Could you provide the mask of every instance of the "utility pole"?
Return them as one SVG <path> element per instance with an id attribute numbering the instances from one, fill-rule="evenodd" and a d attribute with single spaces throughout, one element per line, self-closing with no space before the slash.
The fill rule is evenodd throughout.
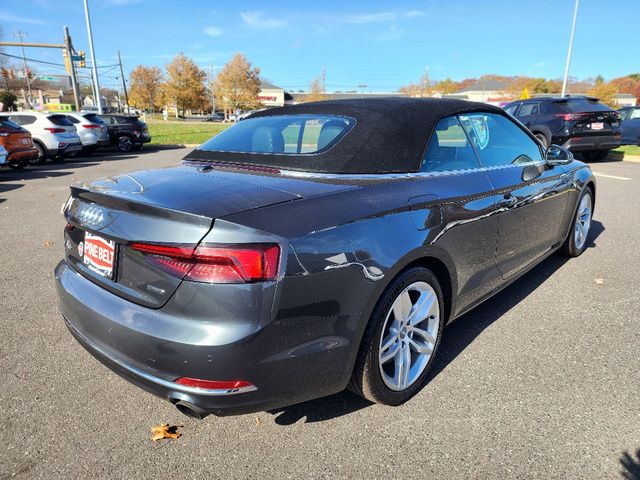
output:
<path id="1" fill-rule="evenodd" d="M 67 52 L 67 56 L 69 63 L 71 80 L 75 103 L 76 105 L 76 111 L 81 111 L 81 105 L 80 94 L 77 77 L 76 76 L 75 65 L 73 59 L 73 54 L 74 52 L 68 27 L 66 25 L 64 28 L 64 40 L 65 48 Z"/>
<path id="2" fill-rule="evenodd" d="M 90 18 L 89 13 L 88 0 L 84 0 L 85 15 L 88 35 L 89 45 L 91 55 L 93 75 L 93 80 L 94 80 L 98 110 L 99 115 L 103 113 L 101 97 L 100 92 L 100 88 L 94 49 L 92 33 Z"/>
<path id="3" fill-rule="evenodd" d="M 569 68 L 571 59 L 574 36 L 579 5 L 579 0 L 575 0 L 574 12 L 569 44 L 566 61 L 563 83 L 562 87 L 561 96 L 564 97 L 566 93 L 567 82 L 568 80 Z"/>
<path id="4" fill-rule="evenodd" d="M 127 106 L 127 112 L 130 116 L 131 113 L 129 104 L 127 91 L 123 68 L 121 58 L 120 52 L 119 50 L 117 51 L 118 55 L 118 60 L 120 68 L 121 75 L 123 87 L 124 92 L 125 102 Z"/>
<path id="5" fill-rule="evenodd" d="M 25 46 L 21 45 L 22 57 L 23 57 L 24 71 L 25 79 L 29 96 L 28 99 L 25 98 L 27 106 L 32 107 L 32 98 L 33 98 L 31 89 L 30 82 L 28 75 L 28 69 L 24 47 Z M 19 38 L 20 43 L 23 43 L 23 37 L 29 36 L 24 32 L 20 30 L 14 33 L 15 37 Z"/>
<path id="6" fill-rule="evenodd" d="M 215 114 L 215 94 L 213 84 L 213 71 L 212 64 L 210 61 L 209 70 L 209 84 L 211 92 L 212 116 L 213 115 Z"/>

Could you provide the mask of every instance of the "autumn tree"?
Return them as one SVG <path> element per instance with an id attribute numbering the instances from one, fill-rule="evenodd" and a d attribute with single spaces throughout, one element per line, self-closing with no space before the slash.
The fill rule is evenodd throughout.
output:
<path id="1" fill-rule="evenodd" d="M 162 104 L 162 89 L 163 75 L 161 69 L 157 67 L 147 67 L 139 65 L 131 71 L 129 80 L 130 88 L 128 97 L 130 105 L 140 109 L 148 109 L 152 111 Z"/>
<path id="2" fill-rule="evenodd" d="M 426 71 L 422 76 L 417 83 L 410 83 L 406 86 L 400 87 L 399 92 L 406 95 L 413 97 L 430 97 L 433 93 L 433 83 L 430 78 Z"/>
<path id="3" fill-rule="evenodd" d="M 602 102 L 613 108 L 617 108 L 618 107 L 616 99 L 618 92 L 618 87 L 614 84 L 610 82 L 606 84 L 604 81 L 596 84 L 589 90 L 587 91 L 587 95 L 597 98 Z"/>
<path id="4" fill-rule="evenodd" d="M 306 96 L 305 101 L 310 102 L 317 101 L 321 101 L 326 99 L 325 83 L 326 75 L 324 67 L 321 74 L 317 77 L 310 83 L 309 90 L 309 94 Z"/>
<path id="5" fill-rule="evenodd" d="M 640 74 L 632 74 L 626 76 L 613 79 L 610 83 L 614 85 L 618 88 L 619 93 L 625 93 L 632 94 L 636 99 L 640 99 Z"/>
<path id="6" fill-rule="evenodd" d="M 252 66 L 246 57 L 240 53 L 236 53 L 230 61 L 221 69 L 214 82 L 214 91 L 217 104 L 222 106 L 225 110 L 225 114 L 232 112 L 238 109 L 247 110 L 258 107 L 260 104 L 257 98 L 260 92 L 260 81 L 259 77 L 260 69 Z"/>
<path id="7" fill-rule="evenodd" d="M 443 95 L 451 94 L 457 92 L 460 88 L 458 83 L 449 78 L 447 78 L 438 82 L 437 82 L 433 88 L 434 90 L 439 92 Z"/>
<path id="8" fill-rule="evenodd" d="M 163 87 L 163 91 L 167 102 L 171 102 L 175 104 L 178 111 L 190 110 L 203 108 L 206 103 L 206 90 L 204 82 L 206 76 L 205 72 L 198 67 L 193 60 L 187 57 L 183 53 L 179 53 L 170 63 L 166 65 L 167 76 L 167 80 Z"/>

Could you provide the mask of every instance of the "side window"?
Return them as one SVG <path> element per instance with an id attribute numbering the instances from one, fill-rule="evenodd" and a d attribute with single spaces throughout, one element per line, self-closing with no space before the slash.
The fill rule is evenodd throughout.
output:
<path id="1" fill-rule="evenodd" d="M 479 167 L 479 163 L 476 155 L 457 117 L 447 117 L 440 120 L 437 124 L 431 138 L 422 162 L 421 171 L 426 172 L 436 172 L 462 170 L 474 169 Z"/>
<path id="2" fill-rule="evenodd" d="M 503 115 L 491 113 L 474 113 L 459 116 L 460 120 L 479 156 L 481 164 L 486 167 L 494 167 L 520 164 L 535 161 L 542 161 L 542 153 L 537 143 L 519 127 Z"/>
<path id="3" fill-rule="evenodd" d="M 635 108 L 631 110 L 631 113 L 629 117 L 628 117 L 630 120 L 640 118 L 640 108 Z"/>
<path id="4" fill-rule="evenodd" d="M 511 105 L 506 107 L 505 110 L 508 113 L 513 116 L 515 116 L 515 111 L 517 110 L 518 104 L 513 104 Z"/>
<path id="5" fill-rule="evenodd" d="M 27 125 L 32 124 L 35 122 L 36 118 L 35 116 L 27 115 L 13 115 L 9 118 L 20 125 Z"/>
<path id="6" fill-rule="evenodd" d="M 539 115 L 539 104 L 537 103 L 523 103 L 518 114 L 518 117 L 531 116 L 535 116 Z"/>
<path id="7" fill-rule="evenodd" d="M 623 110 L 619 110 L 618 113 L 620 117 L 621 122 L 622 121 L 626 120 L 629 116 L 630 111 L 629 109 L 625 109 Z"/>

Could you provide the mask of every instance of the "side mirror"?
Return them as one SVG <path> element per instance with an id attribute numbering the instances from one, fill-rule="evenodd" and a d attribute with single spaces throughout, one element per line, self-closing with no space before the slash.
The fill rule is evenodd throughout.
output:
<path id="1" fill-rule="evenodd" d="M 571 163 L 574 159 L 572 152 L 565 148 L 557 145 L 552 145 L 547 148 L 545 156 L 545 160 L 547 164 L 552 166 L 559 165 L 565 165 Z"/>

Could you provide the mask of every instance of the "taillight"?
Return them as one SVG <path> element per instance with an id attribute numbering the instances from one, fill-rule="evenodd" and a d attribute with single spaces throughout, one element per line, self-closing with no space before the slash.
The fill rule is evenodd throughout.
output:
<path id="1" fill-rule="evenodd" d="M 256 390 L 255 386 L 249 382 L 241 380 L 222 381 L 206 380 L 185 377 L 181 377 L 174 382 L 180 385 L 207 390 L 225 390 L 229 391 L 246 390 Z"/>
<path id="2" fill-rule="evenodd" d="M 44 130 L 46 130 L 50 132 L 51 133 L 64 133 L 65 131 L 65 129 L 61 128 L 53 128 L 45 127 Z"/>
<path id="3" fill-rule="evenodd" d="M 555 114 L 554 116 L 558 118 L 561 118 L 566 121 L 578 120 L 584 117 L 589 115 L 589 113 L 568 113 L 564 114 Z"/>
<path id="4" fill-rule="evenodd" d="M 150 263 L 175 277 L 196 282 L 211 283 L 245 283 L 274 280 L 277 274 L 280 255 L 280 249 L 278 245 L 272 244 L 259 244 L 220 246 L 204 245 L 199 246 L 165 245 L 133 243 L 128 246 L 134 250 L 144 253 Z"/>
<path id="5" fill-rule="evenodd" d="M 82 126 L 87 129 L 98 129 L 102 127 L 100 125 L 88 124 L 83 124 Z"/>

